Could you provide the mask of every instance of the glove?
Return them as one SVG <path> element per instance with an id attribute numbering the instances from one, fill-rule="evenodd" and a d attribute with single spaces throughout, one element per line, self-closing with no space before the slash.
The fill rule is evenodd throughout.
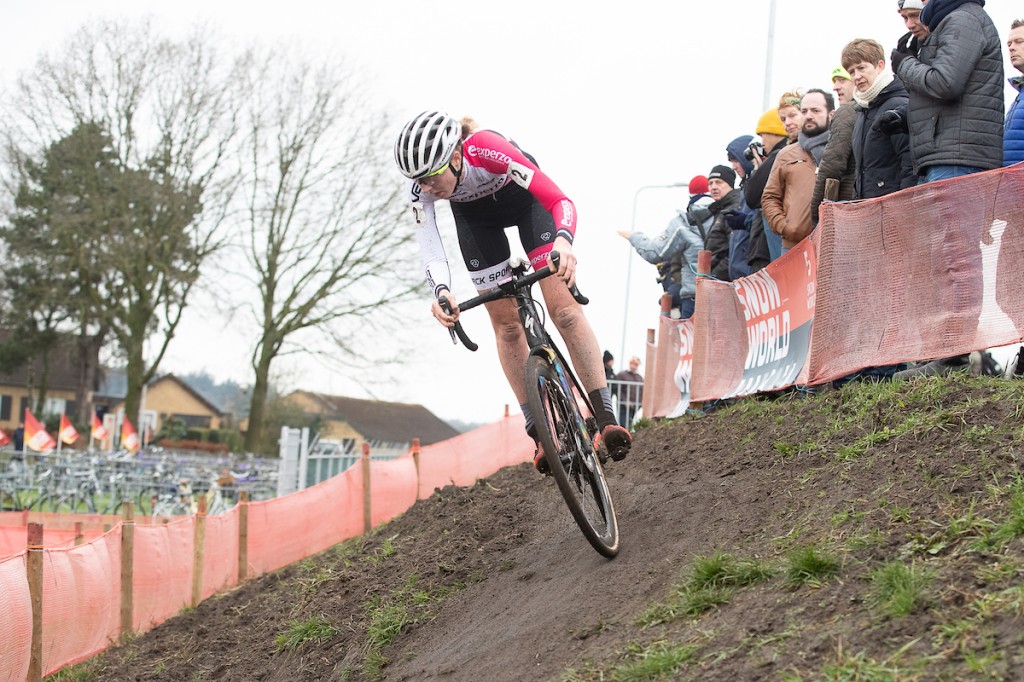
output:
<path id="1" fill-rule="evenodd" d="M 725 214 L 725 218 L 727 223 L 732 230 L 743 230 L 747 229 L 746 220 L 747 217 L 745 213 L 739 212 L 730 212 Z"/>
<path id="2" fill-rule="evenodd" d="M 906 57 L 911 56 L 905 52 L 901 52 L 899 47 L 897 47 L 889 58 L 893 68 L 893 73 L 899 75 L 899 67 Z"/>
<path id="3" fill-rule="evenodd" d="M 882 112 L 872 125 L 872 130 L 882 133 L 886 135 L 890 135 L 909 132 L 907 121 L 899 110 L 887 110 Z"/>

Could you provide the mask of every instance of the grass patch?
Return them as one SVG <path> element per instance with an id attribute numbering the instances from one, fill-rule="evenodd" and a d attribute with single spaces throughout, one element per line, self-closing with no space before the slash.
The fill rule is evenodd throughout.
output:
<path id="1" fill-rule="evenodd" d="M 304 621 L 293 620 L 288 623 L 288 630 L 275 636 L 275 644 L 278 651 L 293 651 L 306 642 L 312 642 L 319 646 L 337 634 L 338 630 L 331 621 L 322 616 L 316 616 Z"/>
<path id="2" fill-rule="evenodd" d="M 793 586 L 805 584 L 817 586 L 840 572 L 841 563 L 838 557 L 831 553 L 812 546 L 792 550 L 788 555 L 786 574 L 788 582 Z"/>
<path id="3" fill-rule="evenodd" d="M 914 564 L 908 565 L 898 561 L 892 561 L 873 571 L 870 578 L 874 592 L 874 605 L 885 613 L 894 617 L 901 617 L 910 614 L 927 603 L 927 591 L 933 578 L 933 573 L 927 569 Z"/>
<path id="4" fill-rule="evenodd" d="M 624 660 L 608 673 L 608 679 L 618 682 L 641 682 L 653 680 L 672 679 L 680 672 L 683 667 L 694 662 L 697 647 L 685 644 L 674 644 L 666 642 L 655 642 L 645 646 L 635 645 L 628 647 Z"/>
<path id="5" fill-rule="evenodd" d="M 674 585 L 669 599 L 664 602 L 652 605 L 643 611 L 636 620 L 637 624 L 645 628 L 696 616 L 725 604 L 730 600 L 736 588 L 744 587 L 771 578 L 774 574 L 772 567 L 763 561 L 747 558 L 739 558 L 727 553 L 717 551 L 710 555 L 695 558 L 686 579 Z"/>

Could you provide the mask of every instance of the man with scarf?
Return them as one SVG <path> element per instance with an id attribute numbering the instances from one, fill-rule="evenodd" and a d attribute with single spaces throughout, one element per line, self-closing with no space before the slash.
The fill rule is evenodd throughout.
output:
<path id="1" fill-rule="evenodd" d="M 919 44 L 916 55 L 910 47 L 898 46 L 891 54 L 892 69 L 910 93 L 906 122 L 909 130 L 912 160 L 921 184 L 1001 167 L 1003 154 L 1004 110 L 1003 62 L 998 31 L 984 9 L 985 0 L 929 0 L 921 10 L 920 21 L 928 28 L 928 36 Z M 954 308 L 947 311 L 942 334 L 953 342 L 975 336 L 983 295 L 983 282 L 973 274 L 981 270 L 980 243 L 983 237 L 979 226 L 947 232 L 948 251 L 966 254 L 968 261 L 949 268 L 950 286 L 935 289 L 949 292 Z M 897 373 L 897 379 L 967 370 L 969 356 L 965 354 L 943 358 Z"/>
<path id="2" fill-rule="evenodd" d="M 790 249 L 806 237 L 814 228 L 811 216 L 811 201 L 815 183 L 817 166 L 821 161 L 829 136 L 829 127 L 835 111 L 833 95 L 821 89 L 811 89 L 802 97 L 801 104 L 803 123 L 798 136 L 798 143 L 789 145 L 778 154 L 762 196 L 762 210 L 771 230 L 782 237 L 784 251 Z"/>

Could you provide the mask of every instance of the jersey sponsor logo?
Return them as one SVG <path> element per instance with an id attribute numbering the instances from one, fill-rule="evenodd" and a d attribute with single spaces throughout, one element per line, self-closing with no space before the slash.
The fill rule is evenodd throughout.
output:
<path id="1" fill-rule="evenodd" d="M 425 221 L 425 211 L 422 206 L 418 205 L 413 205 L 413 212 L 415 221 L 418 225 L 422 225 Z"/>
<path id="2" fill-rule="evenodd" d="M 478 268 L 480 265 L 480 261 L 477 259 L 471 259 L 469 265 L 474 268 Z"/>
<path id="3" fill-rule="evenodd" d="M 470 273 L 475 287 L 480 291 L 490 289 L 511 277 L 512 268 L 508 261 L 480 271 Z"/>
<path id="4" fill-rule="evenodd" d="M 466 147 L 467 156 L 489 159 L 504 164 L 508 164 L 512 161 L 508 155 L 495 149 L 479 147 L 471 144 Z"/>
<path id="5" fill-rule="evenodd" d="M 499 176 L 482 185 L 471 192 L 464 192 L 458 191 L 449 199 L 454 201 L 465 202 L 471 201 L 486 196 L 493 194 L 500 189 L 506 184 L 507 177 L 503 176 Z"/>
<path id="6" fill-rule="evenodd" d="M 572 227 L 574 220 L 574 215 L 573 204 L 567 199 L 562 199 L 561 202 L 563 215 L 561 224 L 566 227 Z"/>
<path id="7" fill-rule="evenodd" d="M 509 163 L 509 175 L 514 182 L 528 190 L 534 175 L 534 170 L 517 162 L 513 161 Z"/>
<path id="8" fill-rule="evenodd" d="M 552 234 L 552 233 L 546 231 L 540 235 L 542 240 L 546 242 L 551 240 Z"/>

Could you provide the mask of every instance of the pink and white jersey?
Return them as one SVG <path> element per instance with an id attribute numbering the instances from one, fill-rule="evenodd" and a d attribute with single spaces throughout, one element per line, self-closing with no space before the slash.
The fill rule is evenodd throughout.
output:
<path id="1" fill-rule="evenodd" d="M 449 201 L 456 202 L 472 202 L 492 195 L 510 182 L 514 182 L 530 192 L 554 218 L 556 234 L 572 241 L 575 233 L 576 223 L 576 208 L 563 191 L 510 141 L 496 132 L 483 130 L 472 134 L 462 144 L 463 163 L 459 182 Z M 451 288 L 450 273 L 443 245 L 437 227 L 435 205 L 440 199 L 422 191 L 418 182 L 413 179 L 410 183 L 410 197 L 418 227 L 418 238 L 428 281 L 435 294 L 443 287 Z"/>

